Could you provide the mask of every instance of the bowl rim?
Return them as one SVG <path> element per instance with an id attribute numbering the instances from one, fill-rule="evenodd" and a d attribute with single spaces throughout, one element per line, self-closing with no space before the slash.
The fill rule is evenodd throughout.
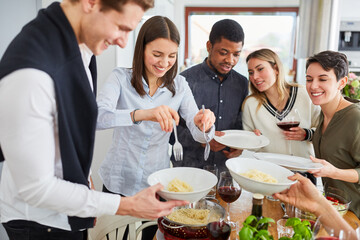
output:
<path id="1" fill-rule="evenodd" d="M 352 202 L 351 198 L 349 199 L 347 199 L 347 198 L 334 193 L 333 193 L 329 192 L 331 193 L 326 193 L 322 196 L 326 197 L 328 196 L 332 197 L 336 197 L 334 198 L 339 201 L 341 204 L 346 205 L 350 205 L 351 201 Z M 347 201 L 344 203 L 341 201 L 343 200 Z"/>
<path id="2" fill-rule="evenodd" d="M 350 205 L 351 201 L 352 203 L 352 198 L 350 194 L 339 188 L 331 186 L 324 186 L 324 187 L 322 191 L 323 196 L 326 197 L 330 195 L 336 195 L 334 196 L 341 198 L 336 200 L 344 200 L 347 202 L 345 203 L 341 203 L 345 205 Z M 335 192 L 338 191 L 340 192 Z M 342 194 L 344 195 L 341 195 Z"/>
<path id="3" fill-rule="evenodd" d="M 174 192 L 166 190 L 167 186 L 164 186 L 164 189 L 160 190 L 161 192 L 166 193 L 180 195 L 190 195 L 202 192 L 212 188 L 213 187 L 217 184 L 218 179 L 216 175 L 210 172 L 203 169 L 192 167 L 175 167 L 171 168 L 167 168 L 159 170 L 153 173 L 148 176 L 147 181 L 150 186 L 152 186 L 161 182 L 158 182 L 152 185 L 149 183 L 149 179 L 160 172 L 164 171 L 177 171 L 172 169 L 178 169 L 180 168 L 185 170 L 188 169 L 194 170 L 200 172 L 207 174 L 212 177 L 214 181 L 214 185 L 210 187 L 202 188 L 199 189 L 195 191 L 195 190 L 191 192 Z M 216 182 L 215 180 L 216 178 Z"/>

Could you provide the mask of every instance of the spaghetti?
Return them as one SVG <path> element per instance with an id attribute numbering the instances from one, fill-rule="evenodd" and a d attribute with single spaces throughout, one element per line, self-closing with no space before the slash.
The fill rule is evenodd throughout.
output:
<path id="1" fill-rule="evenodd" d="M 201 209 L 185 208 L 181 208 L 176 210 L 166 217 L 170 220 L 178 223 L 185 224 L 200 225 L 215 221 L 219 221 L 220 217 L 220 215 L 216 214 L 210 214 L 210 210 L 208 209 Z"/>
<path id="2" fill-rule="evenodd" d="M 187 183 L 178 179 L 179 178 L 175 178 L 168 184 L 167 189 L 168 191 L 173 192 L 193 192 L 193 188 Z"/>
<path id="3" fill-rule="evenodd" d="M 279 182 L 275 178 L 268 174 L 263 172 L 256 169 L 252 169 L 244 173 L 238 173 L 241 175 L 248 178 L 252 179 L 256 181 L 268 183 L 275 183 Z"/>

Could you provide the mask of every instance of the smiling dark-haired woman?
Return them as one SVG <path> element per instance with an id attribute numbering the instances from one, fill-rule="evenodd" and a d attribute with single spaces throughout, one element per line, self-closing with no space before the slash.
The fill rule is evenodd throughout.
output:
<path id="1" fill-rule="evenodd" d="M 351 196 L 352 200 L 349 209 L 355 213 L 359 218 L 360 214 L 360 186 L 359 182 L 360 166 L 360 110 L 359 106 L 344 99 L 341 93 L 341 91 L 347 82 L 348 68 L 347 56 L 339 52 L 325 51 L 308 58 L 306 65 L 306 87 L 313 104 L 321 106 L 320 122 L 314 135 L 313 140 L 316 158 L 311 158 L 315 162 L 320 162 L 324 166 L 319 170 L 308 171 L 319 177 L 323 177 L 322 179 L 327 186 L 335 187 L 343 190 Z"/>

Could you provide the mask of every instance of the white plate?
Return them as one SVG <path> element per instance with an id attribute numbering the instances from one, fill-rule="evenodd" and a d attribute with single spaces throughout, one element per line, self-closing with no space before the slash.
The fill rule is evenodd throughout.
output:
<path id="1" fill-rule="evenodd" d="M 313 162 L 309 159 L 301 157 L 288 155 L 272 153 L 254 153 L 254 157 L 260 160 L 264 160 L 285 167 L 290 170 L 299 171 L 317 170 L 323 167 L 323 165 L 319 163 L 315 163 Z"/>
<path id="2" fill-rule="evenodd" d="M 288 179 L 288 176 L 292 176 L 293 174 L 291 171 L 283 167 L 270 162 L 259 160 L 255 158 L 244 158 L 238 157 L 229 159 L 225 163 L 226 167 L 228 168 L 232 176 L 235 180 L 242 188 L 250 192 L 255 193 L 259 193 L 265 195 L 271 195 L 275 193 L 280 192 L 288 188 L 298 181 L 292 181 Z M 246 177 L 239 174 L 241 174 L 253 169 L 256 169 L 264 173 L 266 173 L 277 179 L 278 183 L 269 183 L 257 181 Z"/>
<path id="3" fill-rule="evenodd" d="M 238 149 L 255 149 L 263 147 L 268 145 L 270 142 L 268 138 L 262 135 L 261 136 L 257 136 L 254 132 L 242 130 L 224 130 L 225 135 L 223 136 L 214 136 L 214 139 L 218 142 L 231 148 Z"/>

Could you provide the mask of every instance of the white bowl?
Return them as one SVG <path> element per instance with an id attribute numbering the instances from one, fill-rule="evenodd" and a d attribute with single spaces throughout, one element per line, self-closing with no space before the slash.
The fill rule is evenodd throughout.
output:
<path id="1" fill-rule="evenodd" d="M 147 180 L 149 185 L 154 185 L 160 183 L 164 186 L 164 190 L 157 192 L 161 197 L 167 200 L 185 200 L 191 202 L 195 202 L 206 196 L 209 191 L 216 185 L 218 180 L 216 176 L 212 173 L 203 169 L 187 167 L 176 167 L 172 168 L 164 169 L 153 173 L 149 176 Z M 179 178 L 178 179 L 187 183 L 193 187 L 194 192 L 171 192 L 166 190 L 167 187 L 170 181 L 171 181 L 175 178 Z"/>
<path id="2" fill-rule="evenodd" d="M 288 188 L 298 181 L 290 181 L 287 177 L 295 174 L 289 170 L 285 168 L 270 162 L 259 160 L 252 158 L 248 158 L 236 157 L 238 158 L 233 158 L 226 161 L 226 166 L 229 170 L 232 176 L 239 185 L 246 190 L 253 193 L 259 193 L 265 195 L 271 195 L 275 193 L 280 192 Z M 277 179 L 278 183 L 268 183 L 256 181 L 246 177 L 239 174 L 244 173 L 253 169 L 255 169 L 268 174 Z"/>

